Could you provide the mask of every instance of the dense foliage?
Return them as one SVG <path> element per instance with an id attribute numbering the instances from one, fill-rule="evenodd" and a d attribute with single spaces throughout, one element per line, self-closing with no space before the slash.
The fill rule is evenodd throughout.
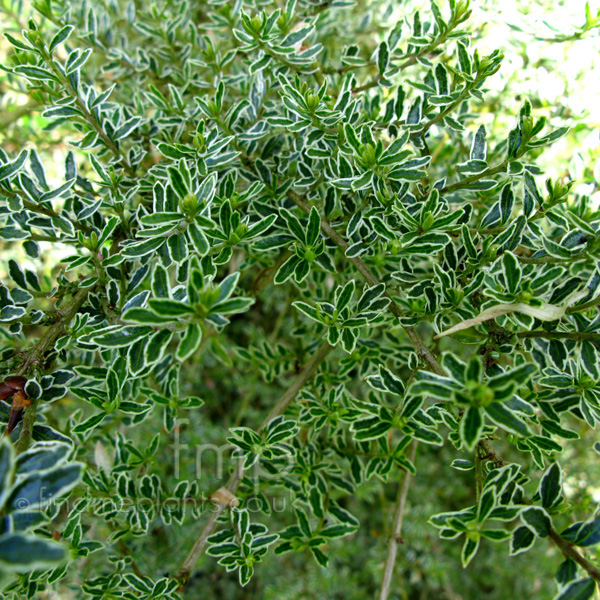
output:
<path id="1" fill-rule="evenodd" d="M 501 69 L 501 51 L 481 57 L 469 28 L 469 0 L 453 0 L 422 13 L 363 1 L 106 1 L 36 0 L 31 7 L 4 2 L 12 24 L 4 34 L 11 48 L 1 81 L 30 96 L 14 129 L 5 115 L 0 164 L 0 209 L 7 278 L 1 285 L 0 411 L 7 433 L 0 445 L 0 575 L 5 599 L 33 598 L 50 589 L 67 598 L 366 598 L 504 598 L 516 592 L 566 600 L 593 598 L 600 573 L 594 550 L 600 539 L 600 519 L 589 493 L 575 490 L 586 474 L 578 457 L 594 455 L 593 430 L 600 418 L 599 215 L 587 197 L 574 194 L 570 179 L 546 180 L 535 159 L 568 128 L 549 126 L 524 99 L 513 127 L 502 137 L 489 135 L 479 116 L 489 78 Z"/>

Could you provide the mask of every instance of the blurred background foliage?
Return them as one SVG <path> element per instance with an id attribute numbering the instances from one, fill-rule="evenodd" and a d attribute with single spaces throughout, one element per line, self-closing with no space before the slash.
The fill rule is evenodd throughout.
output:
<path id="1" fill-rule="evenodd" d="M 576 193 L 594 197 L 596 209 L 600 204 L 600 37 L 599 5 L 578 0 L 502 0 L 481 0 L 473 4 L 474 44 L 483 56 L 498 47 L 505 55 L 503 67 L 492 79 L 484 102 L 472 106 L 488 129 L 489 142 L 507 135 L 524 97 L 531 99 L 534 115 L 545 115 L 553 127 L 572 126 L 570 133 L 543 153 L 540 163 L 550 176 L 576 179 Z M 550 598 L 556 593 L 552 577 L 561 557 L 549 546 L 541 552 L 509 557 L 507 552 L 486 544 L 466 571 L 460 567 L 460 543 L 438 540 L 437 533 L 427 522 L 428 516 L 442 510 L 455 510 L 474 502 L 472 474 L 435 467 L 449 464 L 460 455 L 450 448 L 420 448 L 429 458 L 417 461 L 418 472 L 410 491 L 392 595 L 396 600 L 502 600 L 525 597 Z M 314 561 L 295 554 L 267 558 L 247 588 L 240 588 L 235 574 L 228 575 L 209 557 L 204 557 L 190 585 L 190 597 L 231 600 L 257 598 L 268 600 L 332 599 L 357 600 L 374 597 L 380 584 L 398 484 L 386 485 L 373 479 L 358 490 L 355 504 L 346 506 L 363 523 L 357 535 L 332 543 L 330 565 L 322 570 Z M 199 474 L 193 448 L 198 444 L 223 444 L 222 430 L 233 425 L 230 415 L 237 413 L 252 424 L 266 411 L 261 399 L 272 396 L 272 385 L 260 372 L 248 374 L 244 362 L 224 349 L 219 364 L 208 353 L 186 363 L 180 380 L 187 383 L 180 396 L 197 395 L 207 400 L 201 411 L 188 411 L 171 446 L 144 460 L 139 471 L 189 479 L 200 475 L 199 486 L 208 495 L 220 481 L 213 456 L 204 454 Z M 52 180 L 52 164 L 61 172 L 69 138 L 59 129 L 50 129 L 36 110 L 38 105 L 25 87 L 0 70 L 0 143 L 8 152 L 35 145 Z M 569 445 L 565 459 L 578 478 L 567 478 L 565 491 L 579 518 L 586 518 L 590 506 L 600 501 L 600 456 L 590 453 L 592 431 L 581 429 L 582 438 Z M 129 542 L 142 570 L 169 572 L 194 541 L 198 528 L 190 527 L 168 529 L 158 523 L 152 534 L 155 546 L 166 550 L 146 557 L 161 564 L 144 564 L 145 555 L 136 551 L 136 540 Z M 365 30 L 377 31 L 423 7 L 427 13 L 428 2 L 360 0 L 353 12 L 364 13 Z M 44 246 L 40 262 L 32 265 L 21 251 L 20 244 L 6 244 L 1 249 L 5 265 L 9 257 L 49 278 L 55 278 L 48 265 L 57 265 L 61 247 L 52 244 L 52 257 L 48 256 L 49 244 Z M 0 0 L 0 30 L 17 32 L 26 27 L 32 7 L 9 0 Z M 263 327 L 233 322 L 230 335 L 244 345 L 264 335 Z M 279 510 L 277 529 L 291 523 L 293 516 L 285 507 L 286 497 L 274 495 L 271 501 Z M 66 399 L 56 405 L 55 422 L 64 422 L 77 406 L 77 401 Z M 134 434 L 140 439 L 153 439 L 153 421 L 145 421 Z M 98 444 L 92 450 L 97 461 L 110 460 L 111 449 Z M 269 314 L 269 305 L 278 301 L 276 292 L 262 298 L 264 314 Z M 8 61 L 8 44 L 0 37 L 0 65 Z M 63 589 L 59 598 L 79 598 L 80 589 Z M 199 382 L 191 375 L 202 368 L 212 376 Z M 360 41 L 368 52 L 379 40 L 366 38 Z M 442 142 L 435 152 L 451 155 L 452 150 Z M 94 575 L 83 561 L 81 579 Z M 246 412 L 228 410 L 243 401 Z M 498 448 L 501 454 L 510 459 L 510 448 Z M 95 531 L 97 537 L 109 536 L 110 531 Z M 175 451 L 175 443 L 181 443 L 178 458 Z M 117 0 L 102 2 L 107 5 L 118 4 Z M 273 334 L 281 323 L 272 323 Z M 57 595 L 48 595 L 47 600 L 57 600 Z M 210 590 L 202 584 L 209 578 Z"/>

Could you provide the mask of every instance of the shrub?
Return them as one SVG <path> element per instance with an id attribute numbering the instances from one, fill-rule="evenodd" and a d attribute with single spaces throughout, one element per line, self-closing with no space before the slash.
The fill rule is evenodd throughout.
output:
<path id="1" fill-rule="evenodd" d="M 548 126 L 525 99 L 512 130 L 489 138 L 480 116 L 487 80 L 501 68 L 502 53 L 479 56 L 468 27 L 469 0 L 396 19 L 383 5 L 343 0 L 268 2 L 82 2 L 35 0 L 32 11 L 17 4 L 10 16 L 19 27 L 4 33 L 12 48 L 3 80 L 30 97 L 0 152 L 0 194 L 8 279 L 0 286 L 2 333 L 2 413 L 8 435 L 0 447 L 2 518 L 0 569 L 6 598 L 31 598 L 49 586 L 67 597 L 162 598 L 239 595 L 214 563 L 200 557 L 207 553 L 246 586 L 265 560 L 282 597 L 309 597 L 295 585 L 318 565 L 331 573 L 329 596 L 369 597 L 412 588 L 439 596 L 458 561 L 478 578 L 474 558 L 481 544 L 492 570 L 502 553 L 530 552 L 542 572 L 555 569 L 560 600 L 592 598 L 600 568 L 585 552 L 600 541 L 600 520 L 591 506 L 576 507 L 563 492 L 563 476 L 578 480 L 576 450 L 593 446 L 589 432 L 600 419 L 598 213 L 564 179 L 543 181 L 534 159 L 568 129 Z M 520 579 L 518 558 L 488 580 L 490 599 L 520 586 L 533 593 L 533 583 Z M 426 507 L 427 532 L 400 542 L 406 504 Z M 418 585 L 393 576 L 396 557 L 406 575 L 412 550 L 432 560 Z M 376 496 L 397 498 L 391 514 L 376 515 Z M 344 544 L 352 545 L 371 565 L 344 555 Z M 435 556 L 431 534 L 437 529 L 442 539 Z M 412 478 L 423 497 L 410 497 Z M 544 559 L 548 542 L 560 552 Z"/>

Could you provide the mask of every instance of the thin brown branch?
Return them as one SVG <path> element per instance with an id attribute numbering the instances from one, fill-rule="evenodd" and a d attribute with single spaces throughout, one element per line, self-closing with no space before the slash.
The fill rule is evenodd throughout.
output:
<path id="1" fill-rule="evenodd" d="M 565 557 L 574 561 L 583 569 L 600 585 L 600 567 L 588 560 L 569 542 L 560 536 L 558 532 L 552 528 L 548 531 L 548 536 L 554 544 L 562 553 Z"/>
<path id="2" fill-rule="evenodd" d="M 134 177 L 136 173 L 136 169 L 129 164 L 126 157 L 116 143 L 107 135 L 98 119 L 90 112 L 87 106 L 81 98 L 78 92 L 73 86 L 71 82 L 56 65 L 52 57 L 48 55 L 44 56 L 47 64 L 75 102 L 87 122 L 96 132 L 107 148 L 121 161 L 123 169 L 130 177 Z"/>
<path id="3" fill-rule="evenodd" d="M 27 354 L 17 373 L 20 376 L 27 376 L 35 366 L 45 363 L 48 355 L 53 351 L 57 340 L 64 332 L 65 328 L 85 302 L 88 296 L 89 289 L 85 288 L 78 291 L 67 305 L 61 310 L 59 319 L 49 327 L 33 348 Z M 29 446 L 37 414 L 37 408 L 38 400 L 33 400 L 27 408 L 23 420 L 23 427 L 15 449 L 19 452 L 24 452 Z"/>
<path id="4" fill-rule="evenodd" d="M 403 328 L 417 352 L 420 358 L 427 363 L 431 371 L 441 375 L 446 374 L 436 358 L 426 345 L 421 337 L 413 326 L 402 325 Z M 340 236 L 326 219 L 321 218 L 321 228 L 327 235 L 345 254 L 350 245 Z M 357 257 L 347 257 L 371 286 L 382 283 L 373 273 L 364 262 Z M 395 317 L 399 319 L 405 316 L 402 310 L 391 295 L 386 290 L 385 295 L 390 301 L 390 310 Z M 304 211 L 308 213 L 310 210 L 308 206 L 298 195 L 293 192 L 288 192 L 288 197 L 294 201 L 296 205 Z"/>
<path id="5" fill-rule="evenodd" d="M 308 381 L 312 379 L 322 362 L 333 348 L 325 341 L 317 350 L 311 359 L 283 395 L 260 426 L 259 431 L 263 430 L 272 419 L 282 414 Z M 186 585 L 198 560 L 203 552 L 208 539 L 216 527 L 218 518 L 228 505 L 218 504 L 212 511 L 201 533 L 183 562 L 175 578 L 180 582 L 182 588 Z M 243 461 L 241 460 L 225 486 L 234 495 L 244 475 Z"/>
<path id="6" fill-rule="evenodd" d="M 4 187 L 0 187 L 0 194 L 12 198 L 18 196 L 22 198 L 23 207 L 26 209 L 51 218 L 58 217 L 64 218 L 70 221 L 75 229 L 85 232 L 91 231 L 91 228 L 85 224 L 73 219 L 66 215 L 62 215 L 51 209 L 47 208 L 28 199 L 28 196 L 21 190 L 16 190 L 14 191 Z M 35 234 L 31 234 L 31 239 L 36 239 Z"/>
<path id="7" fill-rule="evenodd" d="M 548 537 L 552 542 L 561 552 L 565 557 L 574 561 L 582 568 L 600 585 L 600 567 L 587 559 L 577 550 L 575 546 L 560 536 L 560 535 L 553 527 L 548 532 Z M 482 449 L 488 453 L 486 459 L 492 461 L 497 468 L 508 463 L 494 452 L 487 441 L 483 440 L 480 442 Z"/>
<path id="8" fill-rule="evenodd" d="M 388 543 L 388 547 L 384 570 L 384 574 L 379 596 L 379 600 L 387 600 L 389 594 L 398 548 L 399 544 L 403 543 L 402 534 L 402 528 L 407 497 L 411 481 L 411 475 L 409 471 L 406 471 L 401 485 L 398 492 L 394 516 L 392 532 Z M 409 453 L 409 460 L 414 463 L 418 443 L 415 439 L 412 443 Z"/>

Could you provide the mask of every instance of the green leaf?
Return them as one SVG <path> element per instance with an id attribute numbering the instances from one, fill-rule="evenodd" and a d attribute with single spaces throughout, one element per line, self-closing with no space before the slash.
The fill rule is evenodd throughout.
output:
<path id="1" fill-rule="evenodd" d="M 281 209 L 280 213 L 283 218 L 286 222 L 289 232 L 300 242 L 304 244 L 306 240 L 306 235 L 302 226 L 298 218 L 292 213 L 286 209 Z"/>
<path id="2" fill-rule="evenodd" d="M 78 434 L 82 434 L 96 428 L 107 416 L 106 412 L 101 412 L 87 419 L 73 428 L 71 432 Z"/>
<path id="3" fill-rule="evenodd" d="M 306 247 L 313 247 L 319 238 L 321 223 L 320 215 L 318 210 L 314 205 L 311 209 L 309 216 L 308 225 L 306 232 Z"/>
<path id="4" fill-rule="evenodd" d="M 517 555 L 530 549 L 534 544 L 536 537 L 532 530 L 528 527 L 523 525 L 514 529 L 512 534 L 510 548 L 510 555 Z"/>
<path id="5" fill-rule="evenodd" d="M 259 236 L 270 228 L 277 219 L 277 215 L 270 215 L 268 218 L 262 219 L 250 227 L 246 234 L 244 235 L 243 239 L 253 239 Z"/>
<path id="6" fill-rule="evenodd" d="M 496 490 L 492 487 L 482 492 L 479 502 L 477 514 L 477 519 L 480 523 L 484 522 L 496 506 Z"/>
<path id="7" fill-rule="evenodd" d="M 363 292 L 357 304 L 356 309 L 359 313 L 369 309 L 375 300 L 377 300 L 385 291 L 385 285 L 381 283 L 371 287 L 366 287 Z"/>
<path id="8" fill-rule="evenodd" d="M 278 270 L 274 278 L 274 284 L 279 285 L 285 283 L 293 274 L 298 265 L 302 262 L 302 259 L 296 255 L 293 255 L 283 263 Z"/>
<path id="9" fill-rule="evenodd" d="M 108 240 L 117 227 L 119 223 L 119 219 L 116 217 L 112 217 L 108 219 L 98 239 L 98 243 L 97 244 L 98 248 L 102 247 Z"/>
<path id="10" fill-rule="evenodd" d="M 133 244 L 128 246 L 122 251 L 122 255 L 127 258 L 138 258 L 154 252 L 160 248 L 164 243 L 165 241 L 163 237 L 154 237 L 156 238 L 151 238 L 139 243 Z"/>
<path id="11" fill-rule="evenodd" d="M 137 375 L 145 369 L 146 365 L 144 358 L 145 356 L 145 349 L 150 339 L 146 337 L 134 342 L 130 347 L 127 355 L 128 359 L 128 365 L 133 375 Z"/>
<path id="12" fill-rule="evenodd" d="M 152 328 L 145 326 L 113 326 L 102 330 L 97 334 L 92 334 L 91 339 L 97 345 L 110 348 L 116 348 L 128 346 L 135 341 L 147 335 L 152 332 Z"/>
<path id="13" fill-rule="evenodd" d="M 519 435 L 523 437 L 527 437 L 531 435 L 529 428 L 526 423 L 516 416 L 517 415 L 502 404 L 498 402 L 494 402 L 484 408 L 486 415 L 497 425 L 509 432 Z"/>
<path id="14" fill-rule="evenodd" d="M 476 406 L 468 406 L 461 420 L 460 427 L 460 437 L 462 442 L 466 449 L 472 451 L 481 437 L 484 425 L 484 419 L 481 410 Z"/>
<path id="15" fill-rule="evenodd" d="M 593 546 L 600 543 L 600 517 L 595 517 L 586 522 L 577 522 L 569 527 L 561 533 L 561 537 L 578 546 L 583 547 Z"/>
<path id="16" fill-rule="evenodd" d="M 201 256 L 205 255 L 209 252 L 210 246 L 207 238 L 203 230 L 195 221 L 189 224 L 187 229 L 188 235 L 193 246 L 197 253 Z"/>
<path id="17" fill-rule="evenodd" d="M 161 360 L 173 336 L 173 332 L 167 329 L 161 329 L 152 335 L 145 350 L 145 360 L 146 364 L 151 365 Z"/>
<path id="18" fill-rule="evenodd" d="M 503 541 L 509 538 L 511 534 L 508 530 L 497 528 L 499 529 L 482 529 L 481 532 L 482 537 L 484 537 L 493 541 Z"/>
<path id="19" fill-rule="evenodd" d="M 9 33 L 3 33 L 4 37 L 8 40 L 11 45 L 16 48 L 23 51 L 28 52 L 36 51 L 36 49 L 32 46 L 23 42 Z"/>
<path id="20" fill-rule="evenodd" d="M 359 140 L 353 127 L 348 122 L 344 126 L 344 130 L 346 139 L 350 145 L 357 154 L 359 153 L 362 145 Z"/>
<path id="21" fill-rule="evenodd" d="M 523 363 L 520 365 L 512 369 L 503 372 L 491 378 L 487 381 L 487 385 L 491 388 L 498 391 L 505 389 L 510 386 L 511 383 L 515 383 L 521 386 L 528 382 L 531 377 L 538 369 L 533 363 Z"/>
<path id="22" fill-rule="evenodd" d="M 419 96 L 414 102 L 409 110 L 408 114 L 406 118 L 406 124 L 415 126 L 419 125 L 422 119 L 422 100 Z"/>
<path id="23" fill-rule="evenodd" d="M 448 80 L 448 70 L 442 62 L 440 62 L 436 65 L 435 72 L 435 76 L 437 87 L 437 91 L 439 96 L 448 96 L 450 90 Z M 435 6 L 439 13 L 439 10 L 432 0 L 432 8 Z M 450 104 L 452 100 L 450 97 Z"/>
<path id="24" fill-rule="evenodd" d="M 299 310 L 304 314 L 310 318 L 318 322 L 322 322 L 322 316 L 317 309 L 310 305 L 304 302 L 300 301 L 292 302 L 292 305 Z"/>
<path id="25" fill-rule="evenodd" d="M 2 570 L 24 573 L 38 569 L 43 570 L 53 567 L 66 559 L 66 551 L 64 547 L 54 541 L 35 536 L 16 533 L 10 533 L 0 536 L 0 566 Z"/>
<path id="26" fill-rule="evenodd" d="M 561 500 L 562 486 L 562 472 L 559 463 L 553 463 L 542 477 L 538 491 L 544 508 L 549 509 L 556 505 Z"/>
<path id="27" fill-rule="evenodd" d="M 49 81 L 59 83 L 59 79 L 50 71 L 46 69 L 40 67 L 34 66 L 25 66 L 21 65 L 14 68 L 14 72 L 25 76 L 30 79 L 36 80 Z"/>
<path id="28" fill-rule="evenodd" d="M 441 435 L 432 429 L 418 425 L 416 421 L 412 421 L 409 426 L 402 430 L 409 434 L 415 439 L 427 444 L 439 446 L 443 445 L 444 440 Z"/>
<path id="29" fill-rule="evenodd" d="M 486 133 L 485 126 L 481 125 L 477 130 L 472 143 L 470 154 L 470 160 L 479 160 L 486 161 Z"/>
<path id="30" fill-rule="evenodd" d="M 464 542 L 461 553 L 461 560 L 463 568 L 466 568 L 473 559 L 478 549 L 480 540 L 478 536 L 476 539 L 471 539 L 467 537 Z"/>
<path id="31" fill-rule="evenodd" d="M 554 600 L 589 600 L 594 597 L 596 590 L 596 582 L 590 577 L 579 579 L 570 583 L 555 596 Z"/>
<path id="32" fill-rule="evenodd" d="M 295 511 L 297 521 L 301 531 L 305 538 L 311 539 L 312 535 L 311 529 L 308 518 L 304 510 L 300 508 L 296 508 Z"/>
<path id="33" fill-rule="evenodd" d="M 219 211 L 219 222 L 224 233 L 227 238 L 230 236 L 232 228 L 232 216 L 233 214 L 230 201 L 226 199 L 222 204 Z"/>
<path id="34" fill-rule="evenodd" d="M 187 185 L 187 183 L 181 171 L 175 166 L 169 165 L 167 168 L 170 183 L 177 196 L 182 199 L 189 195 L 190 191 Z"/>
<path id="35" fill-rule="evenodd" d="M 145 215 L 141 217 L 140 221 L 144 226 L 153 227 L 162 225 L 167 224 L 177 224 L 181 221 L 183 217 L 180 213 L 176 212 L 156 212 L 156 213 Z"/>
<path id="36" fill-rule="evenodd" d="M 49 471 L 32 473 L 19 481 L 13 488 L 6 505 L 8 511 L 31 510 L 42 506 L 51 499 L 60 497 L 66 494 L 78 484 L 83 474 L 84 468 L 83 463 L 70 463 Z"/>
<path id="37" fill-rule="evenodd" d="M 210 314 L 236 314 L 245 312 L 254 304 L 255 300 L 251 298 L 235 297 L 213 305 L 210 310 Z"/>
<path id="38" fill-rule="evenodd" d="M 348 353 L 352 353 L 356 347 L 357 339 L 357 333 L 353 329 L 347 328 L 343 328 L 341 336 L 343 350 Z"/>
<path id="39" fill-rule="evenodd" d="M 502 265 L 506 288 L 510 294 L 516 294 L 519 289 L 521 278 L 521 270 L 517 258 L 510 252 L 505 252 L 502 258 Z"/>
<path id="40" fill-rule="evenodd" d="M 144 308 L 132 308 L 123 313 L 122 318 L 124 321 L 142 324 L 155 325 L 166 324 L 172 322 L 172 317 L 160 316 L 149 310 Z"/>
<path id="41" fill-rule="evenodd" d="M 570 559 L 565 559 L 559 566 L 556 573 L 555 578 L 559 585 L 564 585 L 577 578 L 577 569 L 578 571 L 577 563 Z"/>
<path id="42" fill-rule="evenodd" d="M 155 313 L 161 317 L 170 318 L 176 318 L 184 316 L 189 316 L 195 314 L 194 308 L 183 302 L 166 298 L 151 298 L 148 302 L 149 306 Z"/>
<path id="43" fill-rule="evenodd" d="M 152 293 L 155 297 L 164 298 L 168 298 L 170 290 L 168 271 L 160 264 L 156 264 L 152 276 L 151 285 Z"/>
<path id="44" fill-rule="evenodd" d="M 515 196 L 512 190 L 511 184 L 507 183 L 503 188 L 501 192 L 500 204 L 500 208 L 501 218 L 500 220 L 501 224 L 505 224 L 510 220 L 514 207 Z"/>
<path id="45" fill-rule="evenodd" d="M 378 67 L 380 76 L 384 76 L 389 63 L 389 50 L 386 41 L 382 41 L 378 47 L 377 62 Z"/>
<path id="46" fill-rule="evenodd" d="M 319 531 L 319 535 L 329 539 L 333 539 L 343 537 L 356 532 L 356 526 L 352 524 L 336 524 L 324 528 Z"/>
<path id="47" fill-rule="evenodd" d="M 28 155 L 28 150 L 22 150 L 19 154 L 17 158 L 11 162 L 6 163 L 0 166 L 0 181 L 11 177 L 17 173 L 23 166 L 26 163 Z"/>
<path id="48" fill-rule="evenodd" d="M 183 361 L 190 357 L 197 349 L 202 339 L 202 330 L 199 324 L 192 323 L 188 326 L 182 339 L 177 349 L 176 356 L 178 360 Z"/>
<path id="49" fill-rule="evenodd" d="M 4 504 L 4 503 L 10 491 L 10 487 L 12 483 L 12 479 L 14 474 L 15 460 L 15 453 L 13 447 L 8 438 L 4 437 L 0 443 L 0 511 Z"/>
<path id="50" fill-rule="evenodd" d="M 119 410 L 125 413 L 138 415 L 149 411 L 153 408 L 153 404 L 141 404 L 134 402 L 124 401 L 119 402 Z"/>
<path id="51" fill-rule="evenodd" d="M 401 166 L 395 166 L 388 174 L 388 178 L 395 181 L 414 182 L 418 182 L 422 180 L 426 175 L 426 171 L 415 169 L 408 169 Z"/>
<path id="52" fill-rule="evenodd" d="M 364 441 L 376 439 L 388 433 L 391 428 L 391 422 L 383 421 L 378 417 L 371 417 L 371 418 L 360 420 L 352 424 L 352 430 L 354 433 L 354 439 L 357 441 Z"/>
<path id="53" fill-rule="evenodd" d="M 84 50 L 76 49 L 71 52 L 67 58 L 65 65 L 65 70 L 68 75 L 74 73 L 80 69 L 86 63 L 90 56 L 92 52 L 92 48 L 88 48 Z"/>
<path id="54" fill-rule="evenodd" d="M 538 537 L 546 537 L 552 526 L 552 520 L 546 511 L 540 507 L 532 506 L 521 510 L 520 517 L 523 523 L 534 531 Z"/>
<path id="55" fill-rule="evenodd" d="M 580 343 L 581 363 L 587 374 L 595 380 L 600 379 L 599 357 L 595 346 L 590 342 L 585 340 Z"/>
<path id="56" fill-rule="evenodd" d="M 142 117 L 135 116 L 129 119 L 118 128 L 113 135 L 113 140 L 117 141 L 130 136 L 131 132 L 139 126 L 143 121 Z"/>
<path id="57" fill-rule="evenodd" d="M 319 548 L 314 547 L 310 547 L 311 552 L 318 563 L 321 567 L 326 568 L 328 565 L 329 560 L 328 556 L 323 553 Z"/>
<path id="58" fill-rule="evenodd" d="M 347 307 L 354 293 L 356 284 L 354 280 L 350 280 L 339 292 L 336 302 L 336 309 L 339 313 Z"/>
<path id="59" fill-rule="evenodd" d="M 63 43 L 67 40 L 74 29 L 73 25 L 66 25 L 59 30 L 52 39 L 49 46 L 49 52 L 52 53 L 59 45 Z"/>
<path id="60" fill-rule="evenodd" d="M 405 392 L 405 387 L 404 383 L 400 378 L 395 375 L 388 369 L 380 365 L 379 370 L 379 377 L 384 389 L 398 396 L 403 396 Z"/>
<path id="61" fill-rule="evenodd" d="M 27 451 L 20 454 L 17 460 L 17 470 L 19 475 L 47 469 L 51 467 L 57 466 L 64 462 L 71 451 L 71 445 L 58 442 L 50 442 L 43 444 L 37 444 Z"/>
<path id="62" fill-rule="evenodd" d="M 216 192 L 217 179 L 218 179 L 217 173 L 216 171 L 209 174 L 202 182 L 199 187 L 197 194 L 198 203 L 204 203 L 207 207 L 211 203 Z M 226 157 L 235 157 L 237 154 L 228 153 L 227 155 L 221 155 L 221 158 L 226 159 Z M 216 156 L 212 165 L 217 166 Z M 218 161 L 222 164 L 226 164 L 227 160 L 222 161 Z"/>
<path id="63" fill-rule="evenodd" d="M 236 287 L 240 274 L 238 271 L 229 275 L 224 279 L 221 282 L 218 287 L 219 291 L 219 295 L 215 303 L 219 303 L 229 299 Z"/>
<path id="64" fill-rule="evenodd" d="M 172 235 L 167 238 L 167 245 L 169 249 L 169 253 L 173 261 L 180 264 L 188 257 L 186 238 L 183 234 L 178 234 L 176 235 Z"/>
<path id="65" fill-rule="evenodd" d="M 456 459 L 452 461 L 451 467 L 458 470 L 467 471 L 473 470 L 475 467 L 474 463 L 468 460 L 462 459 Z"/>

